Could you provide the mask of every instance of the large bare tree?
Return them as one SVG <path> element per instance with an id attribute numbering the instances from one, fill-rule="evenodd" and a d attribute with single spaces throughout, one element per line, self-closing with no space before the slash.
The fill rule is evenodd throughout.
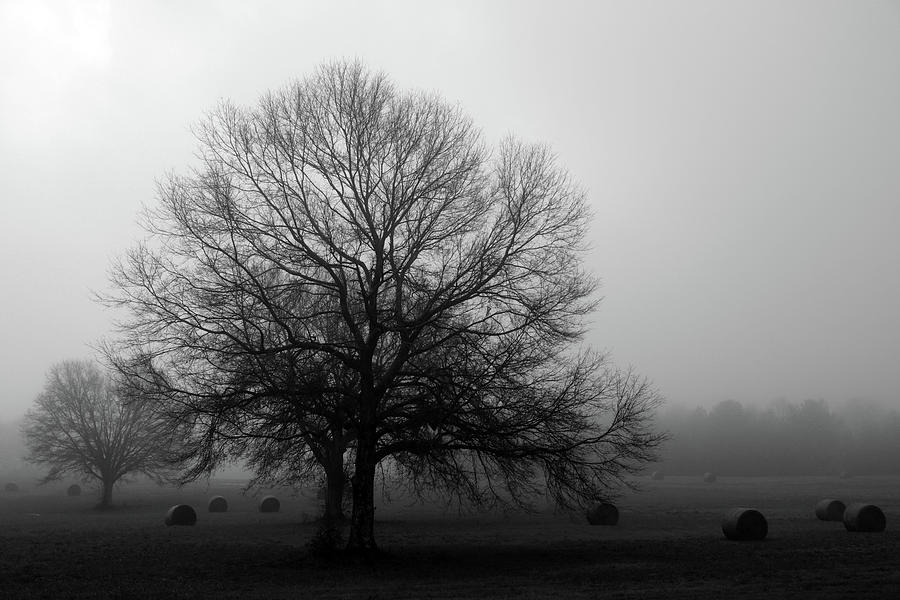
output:
<path id="1" fill-rule="evenodd" d="M 147 211 L 145 224 L 152 237 L 125 256 L 113 270 L 118 292 L 107 300 L 130 309 L 116 352 L 147 356 L 170 383 L 166 401 L 184 407 L 212 448 L 221 423 L 233 417 L 217 409 L 215 398 L 264 388 L 282 376 L 268 369 L 286 355 L 307 375 L 312 366 L 325 376 L 316 384 L 278 385 L 246 399 L 245 410 L 257 410 L 262 423 L 279 423 L 313 434 L 335 415 L 352 457 L 352 508 L 348 548 L 374 550 L 374 490 L 377 465 L 384 464 L 414 485 L 432 486 L 476 503 L 502 500 L 526 504 L 531 493 L 545 488 L 561 506 L 578 507 L 610 494 L 628 473 L 650 458 L 661 437 L 650 430 L 651 412 L 659 397 L 643 379 L 609 368 L 601 357 L 578 349 L 587 315 L 595 308 L 596 279 L 581 267 L 589 216 L 583 194 L 546 148 L 508 139 L 491 149 L 464 112 L 431 94 L 401 92 L 383 74 L 371 72 L 355 61 L 325 64 L 312 76 L 266 96 L 252 109 L 223 103 L 197 127 L 202 163 L 187 175 L 172 175 L 159 184 L 159 203 Z M 236 363 L 265 375 L 252 386 L 228 384 Z M 242 428 L 246 413 L 229 425 Z"/>
<path id="2" fill-rule="evenodd" d="M 99 507 L 108 508 L 111 504 L 114 484 L 129 474 L 141 473 L 160 480 L 172 472 L 168 451 L 177 446 L 178 439 L 170 424 L 153 412 L 153 406 L 142 402 L 130 402 L 96 365 L 89 361 L 65 361 L 51 367 L 43 390 L 26 416 L 23 431 L 29 453 L 27 460 L 50 467 L 44 481 L 56 480 L 68 473 L 97 480 L 101 490 Z"/>

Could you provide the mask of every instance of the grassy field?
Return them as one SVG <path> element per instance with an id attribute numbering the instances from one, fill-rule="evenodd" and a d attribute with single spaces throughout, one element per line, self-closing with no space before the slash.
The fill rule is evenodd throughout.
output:
<path id="1" fill-rule="evenodd" d="M 641 481 L 642 492 L 626 494 L 617 501 L 622 516 L 617 527 L 590 527 L 581 516 L 554 513 L 461 515 L 396 499 L 379 504 L 377 534 L 385 556 L 373 564 L 337 564 L 309 556 L 306 545 L 316 532 L 313 494 L 267 489 L 281 498 L 282 511 L 266 515 L 256 511 L 257 497 L 242 495 L 239 483 L 223 481 L 177 489 L 135 483 L 117 490 L 115 510 L 95 512 L 91 492 L 76 498 L 65 497 L 65 485 L 37 487 L 21 480 L 19 493 L 0 492 L 0 598 L 517 598 L 836 598 L 891 598 L 900 591 L 900 478 L 722 478 L 710 485 L 697 476 Z M 817 522 L 812 511 L 816 502 L 825 497 L 876 503 L 887 513 L 887 532 L 873 534 L 848 533 L 840 523 Z M 735 505 L 762 510 L 769 522 L 769 536 L 762 542 L 730 542 L 721 533 L 721 515 Z M 167 508 L 176 503 L 193 504 L 200 517 L 195 527 L 165 527 L 162 522 Z M 206 499 L 218 493 L 229 498 L 229 513 L 207 514 Z"/>

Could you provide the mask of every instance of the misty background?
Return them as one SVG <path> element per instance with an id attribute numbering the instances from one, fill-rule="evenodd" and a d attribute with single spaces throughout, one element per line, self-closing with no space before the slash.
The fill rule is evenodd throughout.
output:
<path id="1" fill-rule="evenodd" d="M 525 140 L 547 142 L 586 191 L 595 214 L 586 263 L 603 281 L 603 299 L 586 341 L 650 378 L 668 400 L 657 422 L 676 435 L 663 451 L 667 471 L 750 474 L 766 453 L 814 453 L 808 464 L 782 463 L 788 472 L 866 471 L 862 464 L 898 454 L 900 394 L 900 235 L 900 1 L 627 2 L 140 2 L 0 0 L 0 290 L 0 453 L 8 458 L 18 420 L 42 388 L 46 371 L 55 361 L 92 356 L 91 345 L 110 333 L 114 314 L 92 300 L 92 292 L 106 289 L 109 263 L 138 239 L 137 214 L 155 199 L 154 180 L 169 171 L 182 172 L 194 162 L 191 126 L 223 97 L 246 105 L 331 58 L 356 57 L 389 74 L 400 87 L 435 91 L 466 110 L 491 142 L 511 132 Z"/>

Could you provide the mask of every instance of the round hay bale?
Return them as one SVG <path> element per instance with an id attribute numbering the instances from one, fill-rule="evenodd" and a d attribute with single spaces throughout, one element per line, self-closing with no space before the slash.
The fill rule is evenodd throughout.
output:
<path id="1" fill-rule="evenodd" d="M 651 475 L 651 479 L 656 480 L 663 480 L 665 476 L 663 472 L 661 471 L 653 471 Z"/>
<path id="2" fill-rule="evenodd" d="M 12 482 L 8 482 L 10 483 L 6 483 L 4 488 L 6 492 L 14 493 L 19 491 L 19 487 L 16 483 Z"/>
<path id="3" fill-rule="evenodd" d="M 170 508 L 165 517 L 165 525 L 170 526 L 176 525 L 179 526 L 192 526 L 196 524 L 197 518 L 196 512 L 190 505 L 180 504 Z"/>
<path id="4" fill-rule="evenodd" d="M 77 484 L 71 484 L 67 489 L 67 496 L 72 497 L 76 497 L 81 495 L 81 487 Z"/>
<path id="5" fill-rule="evenodd" d="M 259 512 L 269 513 L 270 512 L 279 512 L 280 508 L 280 501 L 274 496 L 265 496 L 260 500 L 259 505 Z"/>
<path id="6" fill-rule="evenodd" d="M 855 503 L 847 506 L 843 514 L 843 520 L 845 527 L 848 531 L 865 532 L 881 532 L 885 530 L 886 526 L 886 518 L 882 510 L 878 507 L 874 505 L 862 503 Z"/>
<path id="7" fill-rule="evenodd" d="M 711 472 L 706 472 L 703 476 L 703 481 L 707 483 L 711 483 L 716 482 L 717 478 L 716 474 Z"/>
<path id="8" fill-rule="evenodd" d="M 764 516 L 758 511 L 754 509 L 744 508 L 734 508 L 726 514 L 722 524 L 722 529 L 727 539 L 734 540 L 746 541 L 755 540 L 762 540 L 767 536 L 768 530 L 768 525 Z"/>
<path id="9" fill-rule="evenodd" d="M 208 512 L 228 512 L 228 504 L 226 499 L 222 496 L 214 496 L 209 500 L 208 507 Z"/>
<path id="10" fill-rule="evenodd" d="M 586 514 L 587 519 L 590 525 L 614 526 L 618 523 L 619 517 L 619 512 L 616 506 L 607 502 L 600 502 L 589 509 Z"/>
<path id="11" fill-rule="evenodd" d="M 816 505 L 815 510 L 815 514 L 818 519 L 824 521 L 842 521 L 843 519 L 845 508 L 845 504 L 839 500 L 833 499 L 821 499 Z"/>

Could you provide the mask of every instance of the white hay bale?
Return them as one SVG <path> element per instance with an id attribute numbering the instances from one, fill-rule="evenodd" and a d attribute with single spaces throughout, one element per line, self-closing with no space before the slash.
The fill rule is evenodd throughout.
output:
<path id="1" fill-rule="evenodd" d="M 6 492 L 14 493 L 19 491 L 19 487 L 16 483 L 12 482 L 8 482 L 10 483 L 6 483 L 4 488 Z"/>
<path id="2" fill-rule="evenodd" d="M 881 532 L 885 530 L 886 526 L 886 518 L 882 510 L 878 507 L 874 505 L 862 503 L 855 503 L 847 506 L 843 514 L 843 520 L 845 527 L 848 531 L 861 532 Z"/>
<path id="3" fill-rule="evenodd" d="M 711 483 L 716 482 L 717 478 L 716 474 L 712 472 L 706 472 L 703 476 L 703 481 L 707 483 Z"/>
<path id="4" fill-rule="evenodd" d="M 726 537 L 731 540 L 747 541 L 754 540 L 762 540 L 767 536 L 768 530 L 767 522 L 764 516 L 757 510 L 748 508 L 735 508 L 727 513 L 722 523 L 722 530 Z"/>
<path id="5" fill-rule="evenodd" d="M 67 496 L 71 497 L 75 497 L 80 496 L 82 491 L 80 486 L 77 484 L 71 484 L 67 489 Z"/>
<path id="6" fill-rule="evenodd" d="M 226 499 L 222 496 L 215 496 L 210 499 L 208 505 L 208 512 L 228 512 L 228 504 Z"/>
<path id="7" fill-rule="evenodd" d="M 180 504 L 170 508 L 165 517 L 165 524 L 168 526 L 192 526 L 196 524 L 197 518 L 196 512 L 190 505 Z"/>
<path id="8" fill-rule="evenodd" d="M 260 500 L 259 505 L 259 512 L 269 513 L 270 512 L 280 512 L 280 501 L 274 496 L 265 496 Z"/>
<path id="9" fill-rule="evenodd" d="M 656 480 L 663 480 L 665 476 L 663 472 L 661 471 L 653 471 L 651 475 L 651 479 Z"/>
<path id="10" fill-rule="evenodd" d="M 846 506 L 842 501 L 834 499 L 827 498 L 821 500 L 816 504 L 815 511 L 816 516 L 819 520 L 826 521 L 842 521 Z"/>
<path id="11" fill-rule="evenodd" d="M 619 517 L 619 512 L 616 506 L 607 502 L 600 502 L 589 509 L 586 514 L 587 519 L 590 525 L 614 526 L 618 523 Z"/>

